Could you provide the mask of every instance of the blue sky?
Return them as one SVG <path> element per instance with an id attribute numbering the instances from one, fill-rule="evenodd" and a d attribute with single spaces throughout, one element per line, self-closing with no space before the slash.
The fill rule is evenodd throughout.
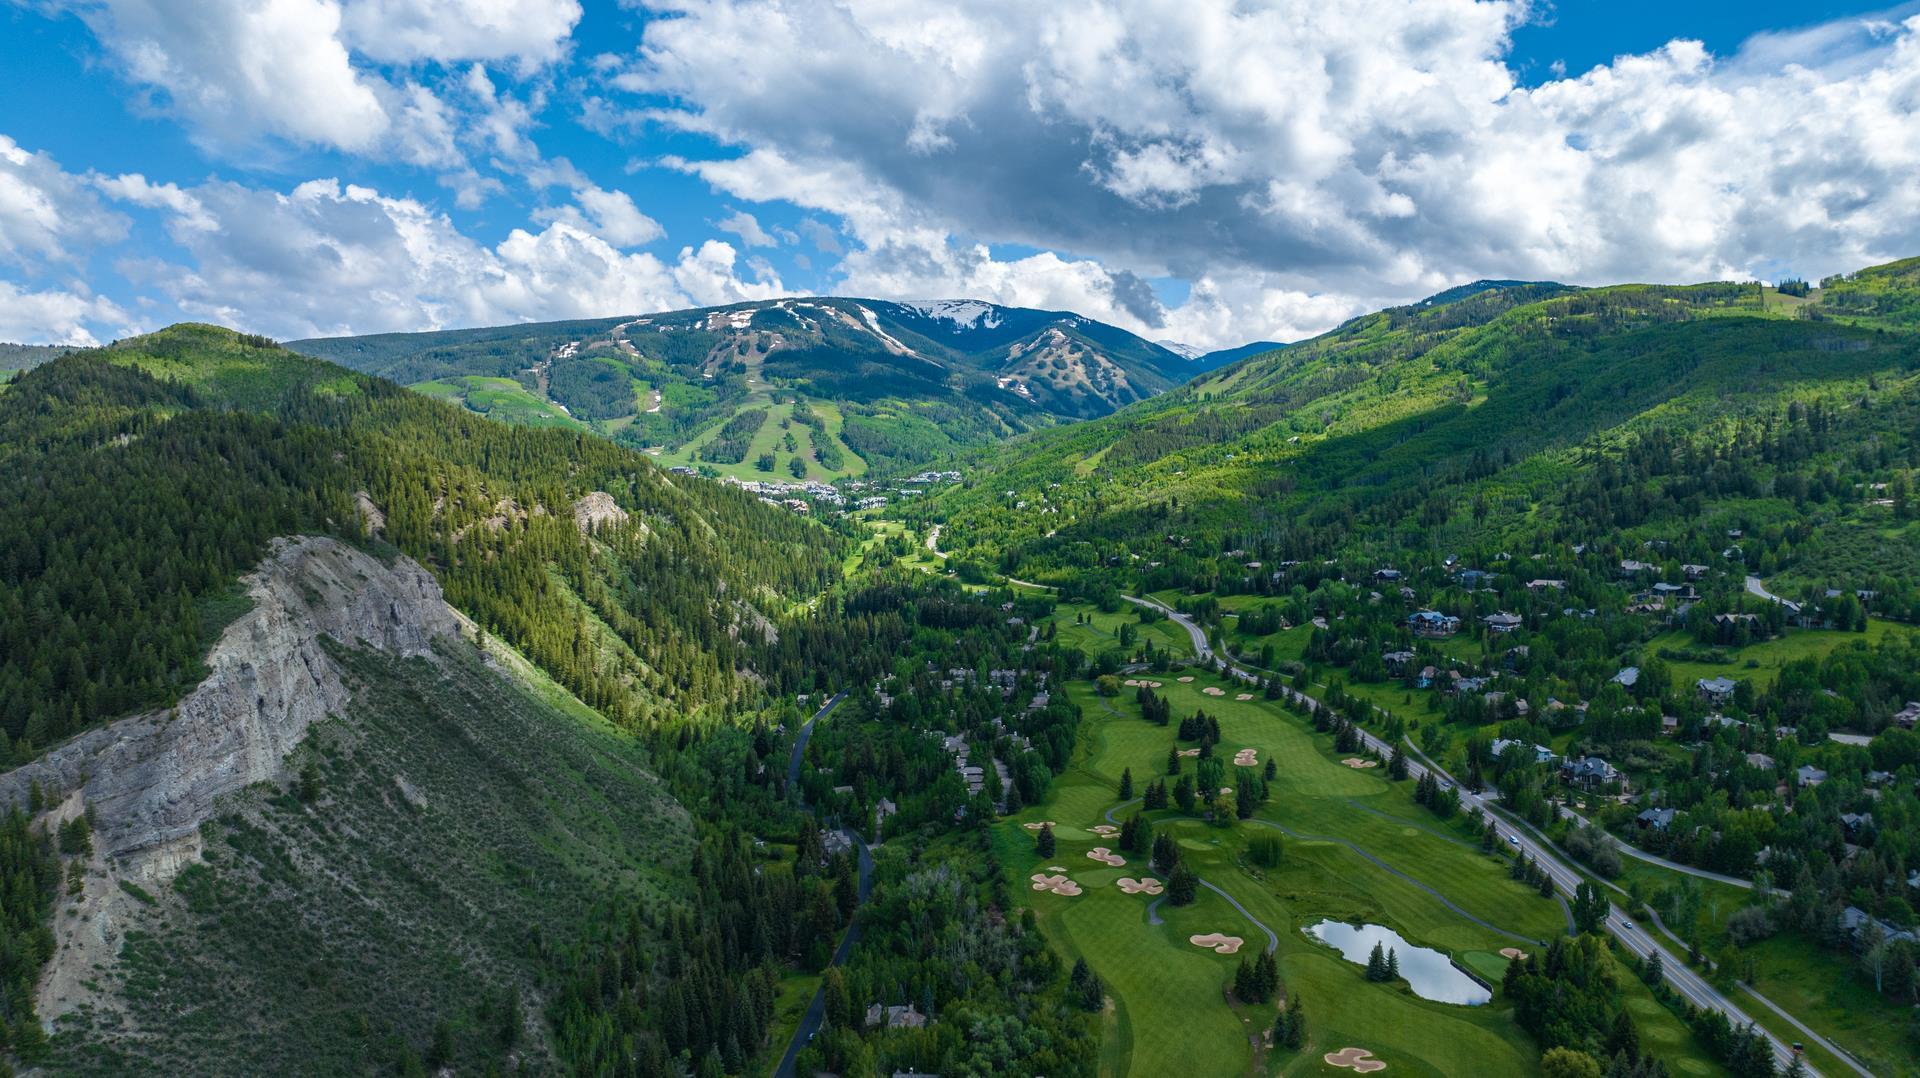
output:
<path id="1" fill-rule="evenodd" d="M 1355 313 L 1486 275 L 1588 282 L 1820 276 L 1920 251 L 1920 131 L 1908 105 L 1920 91 L 1920 3 L 1532 3 L 1462 0 L 1350 0 L 1307 5 L 1141 0 L 1046 6 L 1007 0 L 847 0 L 843 3 L 421 0 L 11 0 L 0 15 L 0 339 L 98 341 L 191 317 L 287 337 L 615 314 L 818 291 L 902 298 L 957 296 L 1082 311 L 1155 338 L 1211 347 L 1315 333 Z"/>

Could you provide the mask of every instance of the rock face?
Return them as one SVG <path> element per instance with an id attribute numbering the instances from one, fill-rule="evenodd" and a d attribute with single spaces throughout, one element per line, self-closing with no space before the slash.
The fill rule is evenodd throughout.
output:
<path id="1" fill-rule="evenodd" d="M 319 637 L 407 656 L 428 654 L 435 637 L 458 635 L 459 619 L 444 600 L 437 582 L 416 563 L 401 557 L 390 565 L 334 539 L 308 537 L 276 540 L 267 559 L 245 580 L 255 607 L 228 627 L 207 658 L 211 675 L 172 710 L 136 716 L 82 734 L 39 759 L 0 777 L 0 805 L 26 805 L 30 783 L 38 782 L 48 805 L 78 796 L 95 816 L 95 842 L 105 860 L 122 876 L 166 879 L 199 854 L 199 826 L 213 815 L 215 798 L 253 783 L 278 778 L 282 761 L 312 724 L 341 709 L 349 696 Z"/>
<path id="2" fill-rule="evenodd" d="M 602 491 L 593 491 L 574 503 L 572 509 L 577 526 L 583 534 L 589 534 L 604 524 L 620 525 L 628 522 L 629 514 L 617 505 L 611 495 Z"/>

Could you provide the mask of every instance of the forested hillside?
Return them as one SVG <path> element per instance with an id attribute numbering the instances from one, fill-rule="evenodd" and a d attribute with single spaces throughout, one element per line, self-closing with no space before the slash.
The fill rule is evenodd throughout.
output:
<path id="1" fill-rule="evenodd" d="M 498 424 L 374 379 L 211 327 L 181 326 L 106 349 L 74 354 L 28 372 L 0 401 L 0 496 L 10 508 L 0 529 L 0 720 L 15 759 L 26 759 L 69 733 L 132 710 L 165 705 L 198 681 L 200 656 L 235 610 L 231 586 L 274 536 L 317 531 L 391 544 L 432 567 L 459 608 L 533 658 L 580 697 L 621 723 L 636 726 L 753 706 L 769 685 L 805 679 L 800 654 L 775 639 L 764 618 L 822 589 L 836 573 L 844 537 L 717 484 L 672 479 L 642 456 L 589 434 Z M 575 506 L 596 490 L 611 496 L 611 512 L 581 517 Z"/>
<path id="2" fill-rule="evenodd" d="M 829 298 L 797 298 L 617 319 L 292 342 L 293 350 L 336 361 L 513 423 L 594 430 L 622 444 L 651 450 L 662 461 L 745 478 L 833 478 L 916 467 L 954 450 L 1065 420 L 1100 415 L 1167 389 L 1204 367 L 1117 328 L 1074 315 L 962 301 L 911 304 Z"/>
<path id="3" fill-rule="evenodd" d="M 947 520 L 947 542 L 1030 578 L 1061 579 L 1134 553 L 1150 564 L 1124 566 L 1147 587 L 1208 581 L 1229 549 L 1268 563 L 1365 551 L 1384 558 L 1401 551 L 1600 540 L 1608 529 L 1653 528 L 1664 541 L 1718 556 L 1728 527 L 1753 531 L 1742 545 L 1743 563 L 1764 577 L 1885 589 L 1885 602 L 1914 602 L 1904 567 L 1920 564 L 1905 514 L 1920 398 L 1914 383 L 1920 340 L 1894 318 L 1856 314 L 1862 291 L 1884 290 L 1887 272 L 1869 271 L 1819 291 L 1813 304 L 1791 303 L 1757 285 L 1638 286 L 1573 291 L 1557 285 L 1520 285 L 1366 316 L 1317 339 L 1243 362 L 1111 417 L 1033 436 L 927 511 Z M 1595 517 L 1596 488 L 1631 491 L 1629 501 Z"/>

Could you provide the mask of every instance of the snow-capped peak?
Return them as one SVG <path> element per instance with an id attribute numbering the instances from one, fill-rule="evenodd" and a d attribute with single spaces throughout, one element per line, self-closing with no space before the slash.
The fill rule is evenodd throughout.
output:
<path id="1" fill-rule="evenodd" d="M 1160 340 L 1155 343 L 1187 360 L 1194 360 L 1205 353 L 1202 349 L 1173 340 Z"/>
<path id="2" fill-rule="evenodd" d="M 913 309 L 930 318 L 953 322 L 956 329 L 991 329 L 999 327 L 1002 322 L 998 308 L 991 304 L 979 300 L 961 299 L 955 300 L 906 301 L 900 305 Z"/>

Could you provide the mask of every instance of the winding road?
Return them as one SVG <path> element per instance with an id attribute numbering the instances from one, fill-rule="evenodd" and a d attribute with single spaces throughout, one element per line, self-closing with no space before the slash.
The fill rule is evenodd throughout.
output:
<path id="1" fill-rule="evenodd" d="M 1668 982 L 1694 1006 L 1721 1011 L 1735 1027 L 1750 1026 L 1768 1040 L 1778 1067 L 1786 1071 L 1797 1057 L 1790 1046 L 1760 1026 L 1735 1003 L 1660 945 L 1651 933 L 1610 905 L 1605 927 L 1628 951 L 1641 958 L 1658 952 Z M 1449 784 L 1459 792 L 1462 808 L 1470 812 L 1476 808 L 1505 825 L 1501 828 L 1510 845 L 1532 857 L 1563 894 L 1572 894 L 1584 878 L 1558 855 L 1554 847 L 1511 826 L 1494 812 L 1488 799 L 1461 786 L 1452 776 L 1416 751 L 1408 758 L 1410 778 L 1418 779 L 1430 770 L 1438 780 Z M 1158 610 L 1186 630 L 1201 662 L 1216 666 L 1241 681 L 1256 682 L 1259 676 L 1215 654 L 1203 630 L 1191 618 L 1156 600 L 1125 596 L 1128 602 Z M 1284 699 L 1311 713 L 1321 708 L 1319 702 L 1289 687 L 1282 687 Z M 1384 758 L 1392 755 L 1392 746 L 1363 729 L 1358 731 L 1364 745 Z M 1860 1069 L 1843 1055 L 1835 1055 Z"/>
<path id="2" fill-rule="evenodd" d="M 816 991 L 775 1072 L 776 1078 L 793 1078 L 798 1053 L 813 1037 L 824 1021 L 824 983 Z M 833 710 L 846 698 L 843 690 L 827 701 L 800 730 L 790 756 L 788 771 L 788 790 L 794 790 L 797 784 L 806 746 L 810 740 L 815 724 Z M 847 839 L 857 854 L 858 881 L 857 890 L 858 905 L 864 905 L 871 892 L 873 867 L 871 848 L 852 828 L 842 827 L 838 832 Z M 832 956 L 830 966 L 841 965 L 860 934 L 860 924 L 857 917 L 852 920 Z"/>

